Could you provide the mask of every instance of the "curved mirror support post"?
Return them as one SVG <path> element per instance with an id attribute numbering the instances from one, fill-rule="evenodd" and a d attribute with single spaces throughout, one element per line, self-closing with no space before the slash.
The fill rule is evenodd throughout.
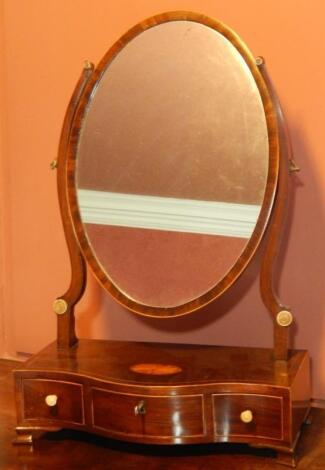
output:
<path id="1" fill-rule="evenodd" d="M 73 308 L 83 293 L 86 273 L 84 259 L 88 260 L 99 280 L 125 306 L 138 313 L 153 316 L 173 316 L 195 310 L 219 295 L 236 279 L 253 254 L 265 229 L 267 238 L 265 254 L 261 270 L 261 293 L 264 302 L 274 318 L 275 359 L 286 359 L 289 327 L 293 316 L 278 300 L 273 289 L 273 265 L 277 252 L 285 216 L 288 180 L 288 160 L 292 158 L 280 105 L 266 72 L 263 58 L 257 58 L 256 63 L 264 82 L 255 70 L 255 61 L 236 36 L 219 23 L 208 20 L 198 24 L 186 15 L 176 21 L 166 20 L 154 27 L 134 28 L 104 58 L 94 74 L 92 65 L 87 61 L 68 108 L 60 141 L 58 168 L 58 188 L 62 217 L 71 260 L 72 278 L 68 291 L 54 302 L 54 310 L 58 317 L 58 347 L 68 347 L 76 342 Z M 197 251 L 203 265 L 187 265 L 189 252 Z M 224 112 L 222 121 L 216 120 L 217 114 L 230 108 L 229 116 Z M 278 150 L 280 154 L 280 172 L 277 185 L 277 160 Z M 169 261 L 161 266 L 161 250 Z M 267 230 L 268 217 L 274 197 L 275 202 Z M 185 60 L 188 50 L 192 51 L 191 60 Z M 170 263 L 177 252 L 178 264 Z M 239 102 L 242 95 L 248 96 L 244 104 Z M 209 93 L 202 95 L 202 82 Z M 145 244 L 151 248 L 143 256 Z M 215 94 L 216 100 L 211 108 L 211 99 Z M 207 147 L 205 142 L 208 137 L 212 143 Z M 76 237 L 84 253 L 80 252 Z M 169 40 L 164 43 L 167 32 Z"/>
<path id="2" fill-rule="evenodd" d="M 69 206 L 67 190 L 69 176 L 71 179 L 71 172 L 68 165 L 68 155 L 69 141 L 78 138 L 72 132 L 72 124 L 79 104 L 87 84 L 93 73 L 93 65 L 87 61 L 84 64 L 83 71 L 69 103 L 65 117 L 61 135 L 57 162 L 53 167 L 57 167 L 58 175 L 57 183 L 60 208 L 64 231 L 69 252 L 71 267 L 71 280 L 69 288 L 65 293 L 54 301 L 53 309 L 57 316 L 57 342 L 59 348 L 69 348 L 78 341 L 75 332 L 75 326 L 74 307 L 83 294 L 86 283 L 86 270 L 85 261 L 80 251 L 74 230 L 72 219 L 73 208 Z"/>
<path id="3" fill-rule="evenodd" d="M 290 186 L 289 173 L 300 169 L 294 164 L 290 139 L 281 106 L 278 98 L 270 79 L 265 66 L 265 62 L 262 57 L 258 57 L 256 62 L 259 68 L 269 90 L 278 121 L 279 143 L 279 177 L 275 202 L 266 235 L 267 239 L 260 275 L 260 285 L 262 298 L 265 305 L 273 316 L 274 328 L 274 356 L 276 360 L 287 360 L 288 356 L 288 347 L 290 328 L 293 321 L 293 317 L 290 309 L 282 304 L 275 293 L 273 279 L 273 272 L 278 253 L 288 208 L 288 201 L 290 194 Z M 294 166 L 294 170 L 290 169 Z"/>

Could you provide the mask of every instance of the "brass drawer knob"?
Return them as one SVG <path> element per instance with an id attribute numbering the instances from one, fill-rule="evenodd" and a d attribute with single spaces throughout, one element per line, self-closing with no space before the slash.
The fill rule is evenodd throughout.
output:
<path id="1" fill-rule="evenodd" d="M 134 413 L 136 416 L 139 415 L 144 415 L 146 412 L 146 406 L 145 401 L 141 400 L 134 408 Z"/>
<path id="2" fill-rule="evenodd" d="M 46 406 L 52 407 L 56 406 L 58 398 L 57 395 L 47 395 L 45 398 L 45 403 L 48 405 Z"/>
<path id="3" fill-rule="evenodd" d="M 240 414 L 240 418 L 242 422 L 247 423 L 249 423 L 253 421 L 253 414 L 251 410 L 245 410 Z"/>

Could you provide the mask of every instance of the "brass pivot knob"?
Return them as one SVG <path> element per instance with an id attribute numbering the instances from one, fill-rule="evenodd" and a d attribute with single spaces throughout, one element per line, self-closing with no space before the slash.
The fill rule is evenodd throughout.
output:
<path id="1" fill-rule="evenodd" d="M 146 406 L 145 401 L 141 400 L 134 408 L 134 413 L 136 416 L 140 415 L 144 415 L 146 412 Z"/>
<path id="2" fill-rule="evenodd" d="M 300 168 L 293 159 L 290 159 L 289 162 L 289 171 L 290 173 L 299 172 L 300 170 Z"/>
<path id="3" fill-rule="evenodd" d="M 63 299 L 56 299 L 53 304 L 53 310 L 57 315 L 61 315 L 67 312 L 68 308 L 68 306 L 67 302 Z"/>
<path id="4" fill-rule="evenodd" d="M 47 406 L 52 407 L 56 406 L 58 398 L 57 395 L 47 395 L 45 398 L 45 402 Z"/>
<path id="5" fill-rule="evenodd" d="M 247 423 L 249 423 L 253 421 L 253 414 L 251 410 L 245 410 L 240 414 L 240 418 L 242 422 Z"/>
<path id="6" fill-rule="evenodd" d="M 58 164 L 57 160 L 55 158 L 50 164 L 50 168 L 53 170 L 57 168 Z"/>
<path id="7" fill-rule="evenodd" d="M 93 69 L 94 66 L 89 60 L 85 60 L 83 66 L 84 70 L 88 70 Z"/>
<path id="8" fill-rule="evenodd" d="M 255 62 L 257 66 L 259 66 L 264 65 L 265 61 L 263 57 L 262 56 L 258 56 L 257 58 L 256 56 Z"/>
<path id="9" fill-rule="evenodd" d="M 279 312 L 276 317 L 276 320 L 279 326 L 286 327 L 290 326 L 292 324 L 293 320 L 293 316 L 291 312 L 286 310 L 283 310 Z"/>

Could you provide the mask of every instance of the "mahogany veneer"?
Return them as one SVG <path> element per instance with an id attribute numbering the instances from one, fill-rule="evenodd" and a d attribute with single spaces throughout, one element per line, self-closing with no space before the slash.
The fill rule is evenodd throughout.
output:
<path id="1" fill-rule="evenodd" d="M 18 429 L 20 434 L 31 435 L 34 431 L 64 428 L 82 429 L 106 436 L 134 442 L 163 444 L 172 443 L 177 444 L 215 442 L 247 442 L 254 445 L 276 448 L 291 457 L 299 434 L 299 430 L 309 410 L 309 360 L 306 351 L 291 351 L 287 362 L 274 362 L 272 349 L 244 348 L 89 340 L 80 340 L 72 349 L 58 350 L 55 342 L 32 358 L 20 369 L 15 371 L 18 413 Z M 145 363 L 148 357 L 151 364 L 175 366 L 176 373 L 158 375 L 156 370 L 153 374 L 132 371 L 133 365 Z M 253 421 L 246 423 L 242 421 L 240 413 L 250 409 Z M 50 395 L 55 395 L 58 402 L 53 406 L 48 406 L 44 400 Z"/>
<path id="2" fill-rule="evenodd" d="M 289 331 L 293 318 L 291 311 L 281 303 L 274 289 L 274 262 L 277 256 L 286 212 L 290 184 L 289 173 L 296 170 L 281 108 L 266 72 L 263 59 L 253 57 L 237 35 L 221 23 L 191 12 L 171 12 L 150 18 L 131 29 L 108 52 L 96 70 L 87 62 L 68 107 L 61 136 L 58 160 L 58 191 L 63 224 L 71 261 L 72 273 L 70 286 L 66 292 L 56 300 L 54 309 L 58 316 L 57 342 L 50 345 L 15 372 L 17 415 L 18 419 L 17 442 L 31 444 L 33 435 L 37 431 L 73 428 L 127 441 L 149 444 L 184 444 L 224 442 L 242 442 L 258 447 L 270 447 L 277 450 L 279 462 L 295 467 L 294 451 L 301 427 L 308 413 L 310 404 L 310 381 L 308 352 L 288 350 Z M 167 21 L 198 21 L 222 34 L 241 54 L 254 78 L 262 99 L 268 130 L 269 152 L 269 171 L 262 208 L 254 231 L 245 249 L 231 269 L 210 291 L 188 303 L 171 308 L 153 307 L 136 303 L 115 286 L 97 262 L 87 239 L 81 219 L 76 193 L 76 174 L 79 140 L 84 113 L 88 108 L 92 95 L 109 63 L 130 40 L 147 29 Z M 274 334 L 274 349 L 268 349 L 82 340 L 78 341 L 75 332 L 74 308 L 83 294 L 86 284 L 86 261 L 99 281 L 122 304 L 139 314 L 164 317 L 182 315 L 198 309 L 223 293 L 235 281 L 254 255 L 262 237 L 264 238 L 260 280 L 262 300 L 273 318 Z"/>

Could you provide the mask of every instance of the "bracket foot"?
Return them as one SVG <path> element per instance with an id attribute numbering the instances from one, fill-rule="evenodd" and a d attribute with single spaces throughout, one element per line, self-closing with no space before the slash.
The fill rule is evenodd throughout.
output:
<path id="1" fill-rule="evenodd" d="M 294 452 L 288 452 L 278 451 L 277 454 L 276 462 L 279 464 L 287 466 L 293 468 L 295 468 L 297 463 L 296 460 L 296 458 Z"/>
<path id="2" fill-rule="evenodd" d="M 12 443 L 15 445 L 33 445 L 33 434 L 29 431 L 24 431 L 17 429 L 16 432 L 17 436 L 13 439 Z"/>

